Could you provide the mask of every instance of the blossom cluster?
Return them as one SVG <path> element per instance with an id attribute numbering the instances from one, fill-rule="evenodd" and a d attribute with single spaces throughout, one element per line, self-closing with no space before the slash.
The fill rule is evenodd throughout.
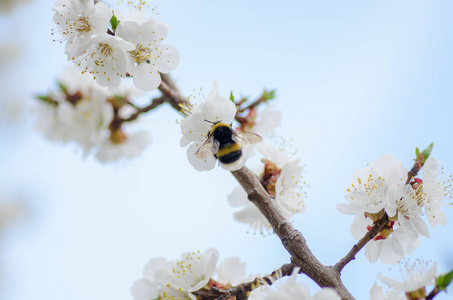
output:
<path id="1" fill-rule="evenodd" d="M 155 90 L 161 83 L 160 73 L 167 73 L 176 68 L 179 63 L 179 54 L 176 48 L 171 45 L 163 43 L 167 35 L 169 26 L 138 11 L 126 16 L 119 9 L 111 8 L 104 3 L 90 0 L 58 0 L 53 7 L 55 13 L 53 19 L 58 26 L 56 30 L 62 37 L 61 42 L 65 42 L 65 54 L 82 72 L 92 74 L 97 83 L 104 87 L 115 89 L 119 87 L 122 78 L 132 76 L 135 86 L 145 91 Z"/>
<path id="2" fill-rule="evenodd" d="M 427 158 L 423 167 L 422 178 L 407 178 L 408 170 L 392 156 L 384 155 L 379 158 L 369 167 L 355 172 L 351 181 L 351 185 L 346 192 L 345 199 L 350 203 L 338 205 L 338 210 L 343 213 L 356 215 L 351 231 L 355 239 L 360 239 L 375 224 L 386 215 L 389 220 L 375 238 L 366 245 L 365 254 L 371 263 L 379 259 L 386 264 L 397 264 L 404 256 L 409 254 L 417 248 L 421 241 L 420 235 L 429 238 L 430 236 L 428 227 L 422 216 L 426 216 L 429 223 L 433 228 L 438 224 L 445 225 L 448 220 L 440 208 L 445 204 L 444 200 L 446 196 L 451 195 L 451 178 L 439 179 L 439 162 L 431 157 Z"/>
<path id="3" fill-rule="evenodd" d="M 120 125 L 117 129 L 111 126 L 115 116 L 118 112 L 115 108 L 118 102 L 127 103 L 129 96 L 138 94 L 139 90 L 122 86 L 114 93 L 108 91 L 108 89 L 97 84 L 90 74 L 82 74 L 73 67 L 67 69 L 64 75 L 59 81 L 59 89 L 46 95 L 38 97 L 40 101 L 36 110 L 37 116 L 35 127 L 45 135 L 51 141 L 67 143 L 72 141 L 82 148 L 84 155 L 95 152 L 95 157 L 101 162 L 115 161 L 123 157 L 137 157 L 149 143 L 150 139 L 148 132 L 139 131 L 127 136 Z"/>
<path id="4" fill-rule="evenodd" d="M 304 284 L 295 282 L 299 269 L 295 268 L 289 280 L 275 288 L 269 286 L 266 280 L 256 280 L 254 276 L 246 276 L 245 264 L 235 257 L 227 258 L 218 264 L 219 254 L 216 249 L 209 249 L 202 253 L 200 251 L 183 253 L 179 260 L 167 260 L 163 258 L 153 258 L 145 266 L 142 279 L 137 280 L 131 288 L 131 292 L 135 300 L 164 299 L 193 300 L 204 299 L 201 295 L 197 298 L 196 293 L 200 294 L 207 291 L 214 287 L 220 290 L 226 290 L 236 285 L 254 280 L 257 281 L 248 298 L 255 300 L 294 299 L 300 299 L 337 300 L 341 299 L 335 291 L 329 288 L 324 288 L 312 298 Z M 282 277 L 277 275 L 278 278 L 265 277 L 274 282 Z"/>

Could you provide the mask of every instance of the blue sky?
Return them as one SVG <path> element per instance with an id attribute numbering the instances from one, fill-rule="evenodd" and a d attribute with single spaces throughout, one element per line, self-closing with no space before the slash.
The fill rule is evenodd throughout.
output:
<path id="1" fill-rule="evenodd" d="M 383 154 L 392 154 L 410 169 L 415 147 L 425 147 L 434 141 L 433 156 L 444 166 L 446 174 L 453 174 L 452 143 L 452 79 L 453 13 L 451 1 L 294 1 L 166 1 L 157 2 L 158 19 L 172 25 L 167 40 L 180 50 L 181 62 L 173 75 L 184 94 L 189 95 L 202 88 L 208 94 L 214 80 L 218 81 L 221 93 L 256 96 L 265 88 L 277 90 L 276 107 L 283 112 L 283 121 L 277 133 L 289 140 L 306 167 L 305 179 L 310 186 L 306 202 L 307 211 L 294 217 L 294 224 L 304 235 L 312 251 L 324 264 L 335 264 L 355 243 L 349 232 L 352 217 L 339 214 L 336 209 L 355 170 L 363 168 Z M 276 237 L 247 233 L 247 226 L 234 222 L 226 197 L 237 184 L 231 174 L 219 168 L 203 173 L 195 171 L 186 160 L 185 149 L 179 148 L 180 130 L 176 120 L 180 116 L 168 107 L 162 107 L 142 118 L 137 126 L 152 132 L 152 144 L 138 160 L 116 165 L 103 165 L 91 158 L 84 159 L 75 147 L 58 145 L 45 140 L 33 127 L 34 120 L 32 95 L 49 91 L 67 63 L 63 45 L 52 42 L 52 1 L 34 1 L 9 17 L 0 16 L 0 44 L 20 43 L 21 49 L 18 58 L 2 75 L 1 88 L 18 97 L 23 109 L 22 118 L 16 122 L 0 121 L 0 188 L 23 197 L 30 208 L 22 221 L 2 232 L 0 239 L 0 298 L 12 300 L 29 299 L 131 299 L 128 288 L 141 276 L 143 267 L 150 258 L 162 256 L 173 260 L 186 250 L 218 249 L 222 257 L 237 256 L 246 261 L 248 274 L 266 274 L 288 261 L 289 257 Z M 444 210 L 449 218 L 447 225 L 436 229 L 411 256 L 439 262 L 439 271 L 443 272 L 453 269 L 453 243 L 451 239 L 453 211 L 451 207 Z M 344 283 L 358 299 L 366 299 L 378 272 L 388 272 L 388 267 L 379 263 L 370 264 L 361 253 L 343 272 Z M 304 277 L 311 290 L 318 288 Z"/>

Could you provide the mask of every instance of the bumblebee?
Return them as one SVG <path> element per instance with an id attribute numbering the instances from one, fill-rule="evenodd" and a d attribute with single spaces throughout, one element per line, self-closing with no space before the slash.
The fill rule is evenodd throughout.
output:
<path id="1" fill-rule="evenodd" d="M 209 158 L 210 156 L 214 156 L 224 168 L 231 171 L 236 170 L 243 164 L 243 154 L 242 145 L 258 143 L 262 141 L 262 137 L 254 133 L 248 132 L 240 132 L 233 130 L 231 126 L 220 122 L 215 122 L 212 127 L 204 144 L 199 148 L 195 154 L 197 159 L 202 160 Z"/>

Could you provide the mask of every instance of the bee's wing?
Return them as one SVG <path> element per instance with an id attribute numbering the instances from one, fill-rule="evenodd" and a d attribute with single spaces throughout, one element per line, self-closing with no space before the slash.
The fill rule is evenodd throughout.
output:
<path id="1" fill-rule="evenodd" d="M 259 135 L 254 133 L 248 132 L 243 132 L 233 131 L 233 133 L 232 137 L 234 141 L 243 145 L 249 144 L 253 144 L 261 142 L 264 139 Z"/>
<path id="2" fill-rule="evenodd" d="M 215 140 L 213 136 L 210 136 L 197 151 L 195 154 L 197 159 L 202 160 L 204 160 L 210 157 L 215 155 L 219 148 L 219 141 Z"/>

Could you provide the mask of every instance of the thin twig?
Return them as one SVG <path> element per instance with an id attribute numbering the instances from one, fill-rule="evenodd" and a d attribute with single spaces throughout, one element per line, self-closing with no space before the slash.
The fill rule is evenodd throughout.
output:
<path id="1" fill-rule="evenodd" d="M 165 97 L 161 97 L 153 99 L 151 103 L 147 106 L 142 108 L 135 106 L 133 106 L 137 109 L 135 113 L 131 114 L 128 118 L 122 119 L 122 122 L 130 122 L 137 119 L 138 118 L 140 114 L 145 113 L 153 109 L 166 102 L 170 102 L 168 98 L 164 96 Z"/>
<path id="2" fill-rule="evenodd" d="M 153 99 L 149 105 L 142 108 L 137 106 L 130 102 L 127 103 L 136 109 L 136 112 L 132 114 L 127 118 L 120 118 L 114 122 L 120 122 L 119 126 L 124 122 L 130 122 L 135 120 L 142 114 L 148 112 L 164 103 L 168 103 L 179 112 L 181 109 L 181 104 L 188 102 L 176 86 L 173 80 L 169 74 L 161 74 L 162 80 L 159 90 L 161 91 L 163 96 Z"/>
<path id="3" fill-rule="evenodd" d="M 247 101 L 247 98 L 243 97 L 245 98 L 241 98 L 241 100 L 240 100 L 236 103 L 236 107 L 239 108 L 241 108 L 239 107 Z"/>
<path id="4" fill-rule="evenodd" d="M 378 223 L 377 223 L 361 238 L 357 244 L 355 244 L 345 257 L 342 258 L 338 263 L 334 265 L 334 269 L 341 273 L 341 272 L 345 265 L 346 265 L 351 261 L 355 259 L 355 255 L 371 240 L 380 232 L 383 227 L 387 224 L 388 220 L 387 214 L 383 214 L 385 215 L 380 219 Z"/>
<path id="5" fill-rule="evenodd" d="M 430 300 L 434 299 L 434 297 L 442 291 L 443 290 L 441 290 L 436 287 L 431 291 L 431 292 L 426 298 L 426 300 Z"/>
<path id="6" fill-rule="evenodd" d="M 237 113 L 241 113 L 248 109 L 251 109 L 259 105 L 267 100 L 266 98 L 265 100 L 265 98 L 261 96 L 260 98 L 259 98 L 255 101 L 249 105 L 243 108 L 240 108 L 237 112 Z"/>
<path id="7" fill-rule="evenodd" d="M 424 161 L 424 157 L 423 153 L 420 153 L 420 154 L 416 159 L 413 166 L 409 172 L 408 172 L 406 184 L 408 184 L 412 178 L 414 178 L 418 173 L 423 166 Z"/>

